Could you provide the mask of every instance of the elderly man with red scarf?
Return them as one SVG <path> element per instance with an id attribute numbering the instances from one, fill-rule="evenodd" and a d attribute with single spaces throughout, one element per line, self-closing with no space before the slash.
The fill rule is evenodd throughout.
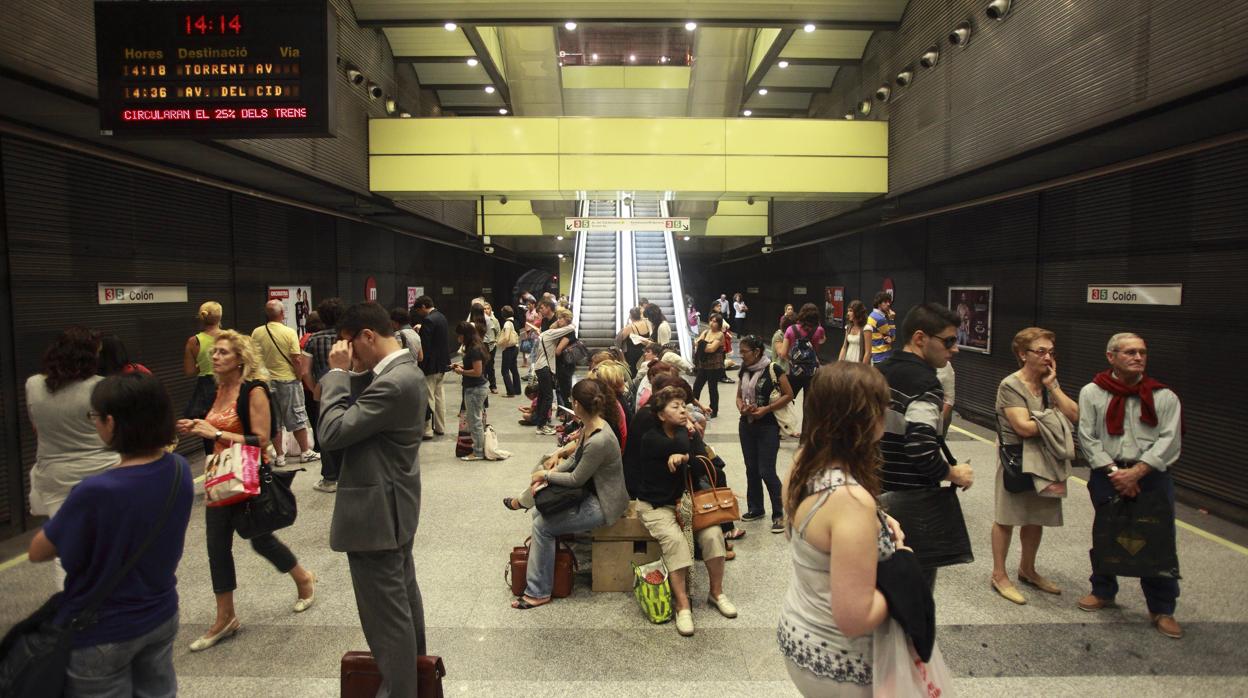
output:
<path id="1" fill-rule="evenodd" d="M 1147 349 L 1143 339 L 1133 333 L 1118 333 L 1109 339 L 1106 354 L 1110 367 L 1082 389 L 1079 398 L 1079 444 L 1092 470 L 1088 485 L 1093 505 L 1098 509 L 1116 496 L 1134 497 L 1143 492 L 1164 491 L 1170 504 L 1170 515 L 1173 522 L 1174 486 L 1168 468 L 1180 456 L 1182 433 L 1181 405 L 1177 395 L 1161 383 L 1146 375 Z M 1142 577 L 1140 581 L 1154 627 L 1163 635 L 1175 639 L 1182 638 L 1183 631 L 1173 616 L 1180 590 L 1176 577 Z M 1113 605 L 1118 586 L 1116 577 L 1093 573 L 1090 579 L 1093 591 L 1078 602 L 1079 609 L 1091 612 Z"/>

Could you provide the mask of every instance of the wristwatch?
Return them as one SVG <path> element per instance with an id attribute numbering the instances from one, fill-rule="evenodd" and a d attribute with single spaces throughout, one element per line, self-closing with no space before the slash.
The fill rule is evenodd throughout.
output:
<path id="1" fill-rule="evenodd" d="M 224 432 L 218 429 L 215 433 L 214 440 L 219 441 L 221 440 L 224 434 Z"/>

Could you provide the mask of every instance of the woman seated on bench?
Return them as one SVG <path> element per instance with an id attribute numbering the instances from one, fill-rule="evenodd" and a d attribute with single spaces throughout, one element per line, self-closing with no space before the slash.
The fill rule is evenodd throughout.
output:
<path id="1" fill-rule="evenodd" d="M 627 509 L 628 497 L 625 485 L 619 444 L 607 421 L 616 418 L 615 397 L 596 380 L 583 380 L 575 384 L 571 392 L 574 412 L 583 425 L 575 452 L 569 460 L 537 469 L 531 476 L 532 485 L 516 504 L 525 508 L 533 506 L 533 495 L 547 486 L 586 488 L 585 496 L 579 503 L 548 517 L 537 511 L 533 512 L 532 539 L 528 561 L 525 593 L 510 604 L 517 609 L 528 609 L 549 603 L 553 586 L 557 536 L 590 530 L 614 523 Z M 512 509 L 512 501 L 504 501 Z"/>
<path id="2" fill-rule="evenodd" d="M 676 613 L 676 628 L 681 635 L 690 636 L 695 632 L 687 588 L 688 570 L 693 564 L 693 551 L 689 549 L 676 518 L 676 507 L 685 488 L 685 474 L 690 458 L 691 446 L 687 423 L 686 391 L 677 386 L 667 386 L 656 392 L 648 405 L 659 418 L 659 428 L 651 429 L 642 437 L 640 467 L 636 488 L 638 516 L 649 532 L 660 544 L 663 560 L 669 571 Z M 722 529 L 718 526 L 710 526 L 694 533 L 710 578 L 710 596 L 707 602 L 727 618 L 736 618 L 737 610 L 722 590 L 726 548 Z"/>

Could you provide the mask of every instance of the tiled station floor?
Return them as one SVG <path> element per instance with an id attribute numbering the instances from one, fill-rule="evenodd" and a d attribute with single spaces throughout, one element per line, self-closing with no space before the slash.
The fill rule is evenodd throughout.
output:
<path id="1" fill-rule="evenodd" d="M 523 542 L 530 526 L 526 514 L 504 510 L 500 500 L 522 488 L 533 462 L 553 441 L 515 423 L 520 399 L 493 398 L 489 415 L 511 460 L 465 463 L 453 457 L 453 435 L 425 443 L 421 451 L 423 490 L 421 525 L 414 544 L 417 573 L 425 602 L 430 650 L 444 657 L 448 673 L 444 684 L 450 696 L 794 696 L 773 634 L 790 571 L 786 542 L 763 521 L 743 524 L 749 535 L 737 542 L 738 559 L 728 563 L 725 586 L 741 615 L 729 621 L 705 606 L 706 572 L 699 564 L 693 577 L 697 636 L 681 639 L 672 625 L 652 626 L 642 617 L 630 593 L 592 593 L 585 564 L 572 597 L 530 611 L 513 611 L 503 576 L 510 548 Z M 1168 640 L 1151 629 L 1138 584 L 1125 579 L 1117 608 L 1092 615 L 1076 609 L 1075 602 L 1086 591 L 1092 512 L 1083 484 L 1075 483 L 1065 504 L 1065 527 L 1046 530 L 1038 568 L 1064 589 L 1056 598 L 1022 586 L 1029 604 L 1017 607 L 989 589 L 993 451 L 984 430 L 963 424 L 949 436 L 954 453 L 977 466 L 978 483 L 961 498 L 976 557 L 975 563 L 942 570 L 937 586 L 938 638 L 962 695 L 1111 696 L 1248 695 L 1248 551 L 1182 527 L 1177 538 L 1184 577 L 1177 616 L 1188 633 L 1183 641 Z M 347 650 L 365 648 L 344 555 L 329 550 L 327 541 L 333 496 L 312 490 L 318 474 L 311 470 L 295 479 L 301 514 L 296 524 L 278 535 L 320 579 L 315 607 L 299 615 L 290 612 L 296 588 L 238 539 L 234 545 L 240 586 L 235 598 L 242 632 L 207 652 L 191 654 L 187 646 L 210 625 L 214 612 L 205 546 L 202 501 L 196 502 L 179 573 L 182 627 L 174 650 L 181 696 L 337 696 L 339 657 Z M 51 592 L 52 570 L 21 561 L 0 571 L 0 627 L 5 628 L 35 608 Z M 707 438 L 727 461 L 730 484 L 744 497 L 744 479 L 732 395 L 736 385 L 720 385 L 724 415 L 711 423 Z M 797 442 L 782 442 L 779 469 L 786 472 Z M 457 403 L 457 388 L 448 382 L 448 403 Z M 1017 567 L 1017 546 L 1009 570 Z"/>

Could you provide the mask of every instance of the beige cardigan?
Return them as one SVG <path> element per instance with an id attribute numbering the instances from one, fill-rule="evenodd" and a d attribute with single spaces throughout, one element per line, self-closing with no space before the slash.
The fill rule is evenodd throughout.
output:
<path id="1" fill-rule="evenodd" d="M 1073 426 L 1066 416 L 1056 409 L 1049 408 L 1041 411 L 1032 411 L 1031 415 L 1039 430 L 1038 438 L 1023 439 L 1023 455 L 1022 468 L 1023 472 L 1033 475 L 1035 491 L 1040 492 L 1053 483 L 1066 481 L 1071 476 L 1071 462 L 1076 456 L 1073 434 Z"/>

